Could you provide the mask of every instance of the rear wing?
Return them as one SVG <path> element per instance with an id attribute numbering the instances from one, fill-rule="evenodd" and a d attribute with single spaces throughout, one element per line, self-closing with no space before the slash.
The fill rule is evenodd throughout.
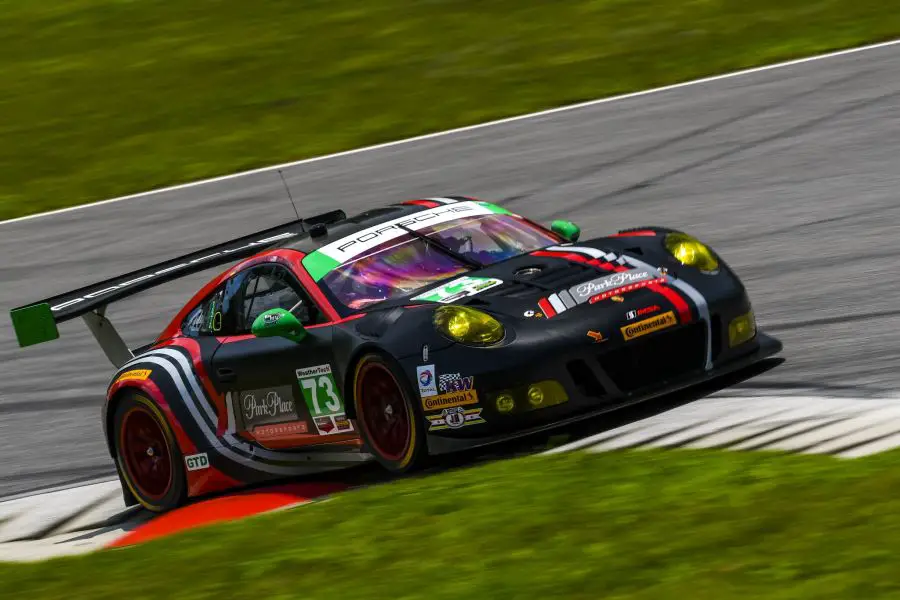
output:
<path id="1" fill-rule="evenodd" d="M 347 218 L 343 210 L 335 210 L 313 217 L 294 221 L 191 253 L 17 308 L 13 309 L 10 314 L 19 345 L 25 347 L 57 339 L 59 335 L 57 324 L 81 316 L 113 365 L 119 367 L 134 356 L 105 315 L 107 305 L 174 280 L 211 268 L 252 256 L 285 240 L 305 234 L 308 228 L 319 223 L 330 224 Z"/>

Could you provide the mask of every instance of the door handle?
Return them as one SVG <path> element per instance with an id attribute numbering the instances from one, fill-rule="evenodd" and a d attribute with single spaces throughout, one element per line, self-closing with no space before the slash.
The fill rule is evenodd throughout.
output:
<path id="1" fill-rule="evenodd" d="M 218 379 L 223 383 L 233 382 L 236 378 L 236 374 L 233 369 L 225 368 L 218 368 L 217 373 Z"/>

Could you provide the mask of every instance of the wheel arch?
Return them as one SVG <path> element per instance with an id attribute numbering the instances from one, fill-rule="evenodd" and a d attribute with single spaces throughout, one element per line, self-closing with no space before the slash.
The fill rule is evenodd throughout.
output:
<path id="1" fill-rule="evenodd" d="M 393 356 L 382 347 L 374 343 L 368 342 L 360 345 L 353 350 L 348 361 L 346 362 L 347 366 L 343 379 L 344 386 L 343 390 L 345 409 L 348 418 L 357 419 L 355 403 L 355 388 L 354 381 L 356 369 L 363 356 L 374 353 L 393 358 Z"/>

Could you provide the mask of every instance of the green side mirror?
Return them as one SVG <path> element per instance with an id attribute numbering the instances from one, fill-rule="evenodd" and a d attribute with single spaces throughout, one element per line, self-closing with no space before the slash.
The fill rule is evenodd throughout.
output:
<path id="1" fill-rule="evenodd" d="M 581 230 L 576 224 L 570 221 L 562 220 L 554 220 L 551 225 L 551 230 L 562 237 L 571 242 L 575 242 L 579 239 Z"/>
<path id="2" fill-rule="evenodd" d="M 295 342 L 299 342 L 305 338 L 307 334 L 306 330 L 296 316 L 284 309 L 276 308 L 264 312 L 258 316 L 252 324 L 251 331 L 253 335 L 260 338 L 267 337 L 282 337 L 291 340 Z"/>

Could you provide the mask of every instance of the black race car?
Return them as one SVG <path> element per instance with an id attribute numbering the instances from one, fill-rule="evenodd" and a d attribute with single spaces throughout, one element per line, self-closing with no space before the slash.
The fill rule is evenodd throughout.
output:
<path id="1" fill-rule="evenodd" d="M 58 338 L 56 323 L 81 315 L 116 368 L 102 416 L 111 456 L 115 459 L 128 501 L 164 511 L 187 498 L 248 483 L 346 466 L 373 458 L 392 472 L 403 472 L 422 464 L 427 456 L 474 447 L 575 421 L 734 371 L 780 351 L 780 342 L 757 331 L 749 299 L 740 280 L 713 251 L 687 234 L 650 226 L 578 243 L 579 229 L 572 222 L 556 221 L 548 229 L 496 205 L 467 198 L 415 200 L 364 212 L 349 219 L 341 210 L 293 222 L 14 310 L 11 315 L 22 346 Z M 178 277 L 242 259 L 195 294 L 153 343 L 131 351 L 104 316 L 107 304 Z"/>

